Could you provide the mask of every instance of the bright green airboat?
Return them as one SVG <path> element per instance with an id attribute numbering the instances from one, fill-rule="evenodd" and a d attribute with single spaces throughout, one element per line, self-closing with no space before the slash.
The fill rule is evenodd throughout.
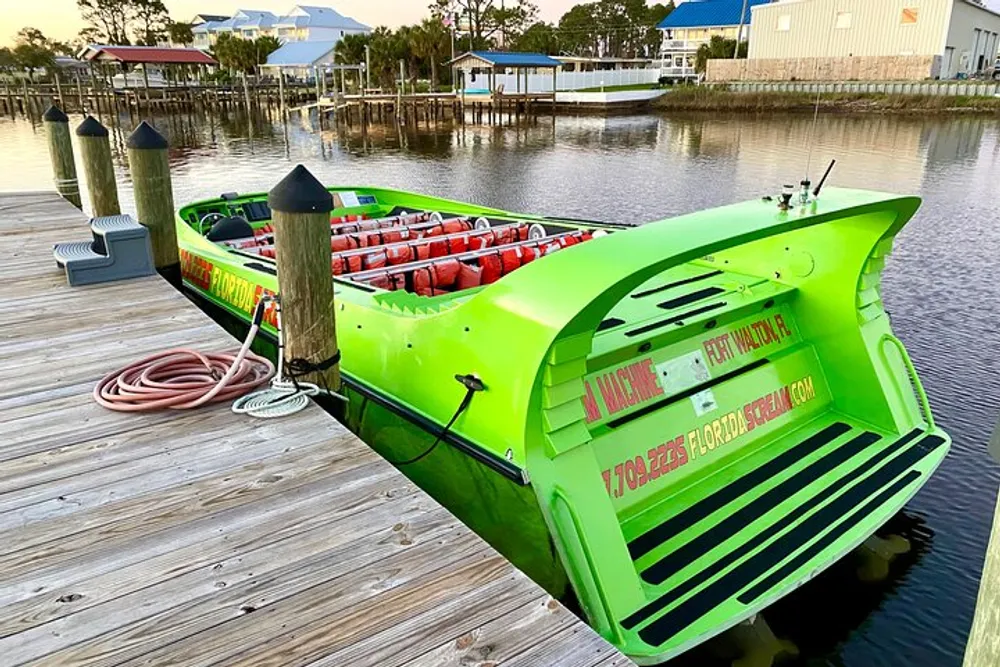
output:
<path id="1" fill-rule="evenodd" d="M 893 334 L 881 298 L 880 275 L 895 235 L 918 208 L 918 198 L 830 188 L 817 197 L 788 193 L 633 227 L 530 216 L 380 188 L 331 188 L 336 208 L 331 215 L 331 260 L 349 427 L 391 461 L 413 461 L 400 469 L 556 597 L 575 597 L 593 628 L 642 665 L 660 662 L 746 619 L 811 578 L 868 538 L 916 493 L 947 453 L 949 437 L 934 425 L 927 400 L 904 347 Z M 185 284 L 194 292 L 246 322 L 261 295 L 279 290 L 266 194 L 231 195 L 182 207 L 177 220 Z M 468 394 L 472 397 L 433 450 L 428 451 Z M 485 389 L 474 391 L 455 377 L 475 376 Z M 264 325 L 274 335 L 273 312 Z"/>

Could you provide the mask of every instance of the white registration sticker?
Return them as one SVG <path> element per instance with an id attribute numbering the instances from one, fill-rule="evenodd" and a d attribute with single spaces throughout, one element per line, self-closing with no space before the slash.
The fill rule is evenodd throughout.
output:
<path id="1" fill-rule="evenodd" d="M 699 384 L 706 382 L 711 378 L 706 361 L 701 350 L 696 350 L 687 354 L 663 362 L 655 366 L 659 382 L 665 393 L 669 395 L 679 393 Z"/>
<path id="2" fill-rule="evenodd" d="M 691 396 L 691 401 L 696 415 L 700 417 L 710 412 L 715 410 L 718 406 L 711 389 L 706 389 Z"/>

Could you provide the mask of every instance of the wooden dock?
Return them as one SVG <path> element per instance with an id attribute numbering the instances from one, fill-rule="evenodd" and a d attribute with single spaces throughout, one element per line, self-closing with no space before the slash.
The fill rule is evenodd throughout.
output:
<path id="1" fill-rule="evenodd" d="M 0 630 L 2 665 L 334 665 L 599 666 L 632 664 L 409 481 L 316 406 L 287 419 L 261 421 L 234 415 L 226 405 L 192 411 L 129 415 L 102 410 L 91 399 L 92 385 L 106 372 L 147 353 L 180 345 L 206 350 L 235 348 L 237 342 L 159 277 L 71 289 L 50 255 L 54 242 L 84 238 L 89 232 L 81 213 L 53 193 L 0 194 L 0 322 Z"/>

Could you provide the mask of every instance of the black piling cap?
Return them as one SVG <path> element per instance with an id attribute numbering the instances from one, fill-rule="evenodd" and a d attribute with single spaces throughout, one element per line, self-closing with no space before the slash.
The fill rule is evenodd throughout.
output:
<path id="1" fill-rule="evenodd" d="M 323 186 L 302 164 L 298 165 L 269 192 L 268 203 L 271 209 L 281 212 L 290 213 L 330 212 L 334 209 L 332 196 Z"/>
<path id="2" fill-rule="evenodd" d="M 77 136 L 84 137 L 109 137 L 108 130 L 98 121 L 92 116 L 88 115 L 82 123 L 77 128 L 75 132 Z"/>
<path id="3" fill-rule="evenodd" d="M 43 115 L 43 121 L 54 122 L 68 123 L 68 118 L 64 112 L 55 106 L 53 105 L 47 109 Z"/>
<path id="4" fill-rule="evenodd" d="M 130 136 L 127 141 L 127 147 L 131 149 L 167 149 L 168 145 L 167 140 L 154 128 L 143 120 Z"/>

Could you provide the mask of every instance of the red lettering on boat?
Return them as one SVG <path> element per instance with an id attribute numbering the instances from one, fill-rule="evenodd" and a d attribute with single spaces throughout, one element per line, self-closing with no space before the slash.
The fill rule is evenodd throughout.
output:
<path id="1" fill-rule="evenodd" d="M 619 407 L 615 396 L 613 390 L 608 382 L 608 375 L 603 375 L 596 378 L 597 385 L 608 414 L 613 414 L 618 411 Z"/>
<path id="2" fill-rule="evenodd" d="M 585 381 L 585 394 L 582 398 L 585 414 L 585 418 L 587 423 L 599 420 L 602 416 L 599 408 L 592 388 L 589 382 Z"/>
<path id="3" fill-rule="evenodd" d="M 639 400 L 636 389 L 630 381 L 629 375 L 626 368 L 621 368 L 616 371 L 616 376 L 624 398 L 624 404 L 628 406 L 634 406 Z"/>

